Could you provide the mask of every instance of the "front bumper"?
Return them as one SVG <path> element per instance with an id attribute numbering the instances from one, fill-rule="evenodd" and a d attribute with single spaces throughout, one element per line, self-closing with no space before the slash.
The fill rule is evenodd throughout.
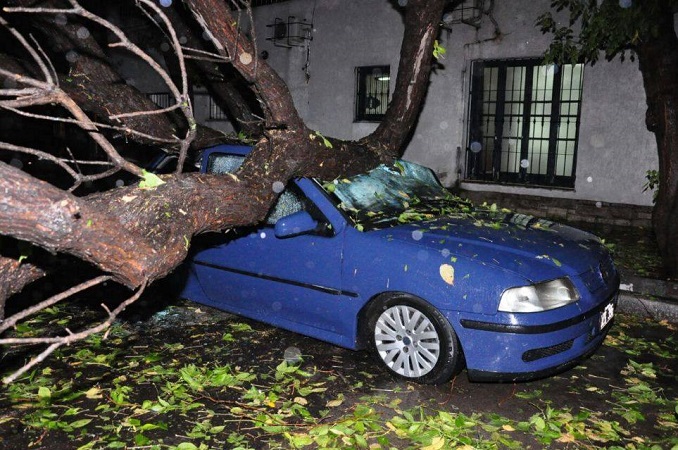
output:
<path id="1" fill-rule="evenodd" d="M 592 355 L 602 343 L 611 326 L 610 315 L 612 308 L 616 309 L 617 292 L 596 307 L 579 315 L 545 324 L 529 325 L 514 323 L 494 323 L 482 321 L 477 318 L 458 316 L 456 329 L 465 354 L 469 379 L 476 381 L 511 382 L 531 380 L 541 378 L 565 371 Z M 601 319 L 604 315 L 606 323 L 601 329 Z"/>

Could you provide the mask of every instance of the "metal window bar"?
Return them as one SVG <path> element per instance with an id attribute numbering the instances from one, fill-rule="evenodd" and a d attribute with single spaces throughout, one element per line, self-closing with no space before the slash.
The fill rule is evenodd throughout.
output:
<path id="1" fill-rule="evenodd" d="M 390 90 L 390 66 L 365 66 L 356 68 L 356 102 L 355 121 L 379 121 L 383 119 L 388 107 Z"/>
<path id="2" fill-rule="evenodd" d="M 287 2 L 290 0 L 252 0 L 251 4 L 253 8 L 254 7 L 272 5 L 274 4 Z"/>
<path id="3" fill-rule="evenodd" d="M 482 18 L 482 13 L 484 9 L 484 0 L 464 0 L 456 7 L 451 11 L 444 15 L 443 20 L 444 24 L 448 26 L 456 24 L 465 24 L 478 27 Z"/>
<path id="4" fill-rule="evenodd" d="M 574 187 L 583 77 L 583 65 L 543 66 L 539 59 L 518 60 L 479 61 L 472 64 L 472 73 L 466 175 L 467 179 L 488 181 L 568 187 Z"/>
<path id="5" fill-rule="evenodd" d="M 147 94 L 148 98 L 154 102 L 158 106 L 161 108 L 167 108 L 175 104 L 175 99 L 170 93 L 166 93 L 151 93 Z"/>
<path id="6" fill-rule="evenodd" d="M 221 121 L 228 120 L 227 116 L 221 108 L 217 104 L 212 97 L 209 97 L 209 120 L 217 120 Z"/>

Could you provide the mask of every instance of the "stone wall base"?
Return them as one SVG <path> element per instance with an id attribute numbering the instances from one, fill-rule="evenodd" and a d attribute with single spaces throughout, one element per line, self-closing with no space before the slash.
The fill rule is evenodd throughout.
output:
<path id="1" fill-rule="evenodd" d="M 478 191 L 460 190 L 456 194 L 471 201 L 476 204 L 481 204 L 485 202 L 490 205 L 494 203 L 501 208 L 506 208 L 517 212 L 555 220 L 561 220 L 569 222 L 579 222 L 620 226 L 651 228 L 652 206 L 621 204 L 560 198 Z"/>

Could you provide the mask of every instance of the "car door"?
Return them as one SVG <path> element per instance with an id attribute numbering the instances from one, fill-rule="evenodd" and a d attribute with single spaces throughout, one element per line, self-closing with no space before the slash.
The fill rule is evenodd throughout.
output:
<path id="1" fill-rule="evenodd" d="M 246 316 L 344 345 L 344 337 L 352 332 L 352 321 L 341 322 L 341 311 L 344 303 L 355 294 L 343 292 L 341 286 L 343 233 L 331 224 L 322 211 L 306 194 L 297 182 L 291 182 L 269 214 L 264 224 L 258 227 L 238 230 L 229 232 L 215 245 L 197 253 L 193 260 L 198 277 L 205 293 L 218 307 Z M 307 211 L 318 224 L 316 230 L 289 237 L 277 237 L 274 228 L 276 222 L 300 211 Z M 303 180 L 307 189 L 320 189 L 309 180 Z"/>

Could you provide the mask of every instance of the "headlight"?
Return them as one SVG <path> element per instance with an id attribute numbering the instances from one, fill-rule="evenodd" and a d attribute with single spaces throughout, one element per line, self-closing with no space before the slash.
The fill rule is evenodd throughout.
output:
<path id="1" fill-rule="evenodd" d="M 577 301 L 580 297 L 576 289 L 572 283 L 568 278 L 561 278 L 550 281 L 539 283 L 534 285 L 512 288 L 505 291 L 502 295 L 499 306 L 499 311 L 504 312 L 518 313 L 523 312 L 539 312 L 558 308 Z"/>

